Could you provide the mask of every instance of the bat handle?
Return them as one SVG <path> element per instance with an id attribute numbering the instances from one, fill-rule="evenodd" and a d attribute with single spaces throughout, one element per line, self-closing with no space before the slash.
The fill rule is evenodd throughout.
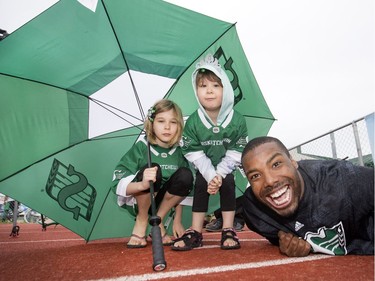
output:
<path id="1" fill-rule="evenodd" d="M 161 231 L 159 226 L 157 225 L 153 225 L 151 230 L 152 236 L 152 241 L 153 261 L 153 270 L 156 271 L 160 271 L 164 270 L 167 266 L 164 256 L 164 251 L 162 242 Z M 160 217 L 157 217 L 159 220 L 160 221 Z"/>

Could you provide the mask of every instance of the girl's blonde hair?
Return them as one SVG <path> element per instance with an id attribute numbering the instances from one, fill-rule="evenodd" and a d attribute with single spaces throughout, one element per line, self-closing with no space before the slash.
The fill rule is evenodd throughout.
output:
<path id="1" fill-rule="evenodd" d="M 155 103 L 154 105 L 150 110 L 149 114 L 144 123 L 144 127 L 148 141 L 152 144 L 156 144 L 156 136 L 153 129 L 153 122 L 157 114 L 166 112 L 172 109 L 175 114 L 177 121 L 178 125 L 176 135 L 172 138 L 168 144 L 170 148 L 171 147 L 178 143 L 181 138 L 184 126 L 184 122 L 181 109 L 177 104 L 170 100 L 166 99 L 162 99 Z"/>

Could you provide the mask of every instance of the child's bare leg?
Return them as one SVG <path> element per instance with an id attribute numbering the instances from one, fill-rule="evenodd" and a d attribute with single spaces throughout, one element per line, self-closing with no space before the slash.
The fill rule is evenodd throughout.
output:
<path id="1" fill-rule="evenodd" d="M 223 225 L 223 229 L 228 228 L 233 228 L 234 219 L 235 215 L 235 211 L 222 211 Z M 226 246 L 234 246 L 238 243 L 233 240 L 234 239 L 228 238 L 224 241 L 223 245 Z"/>
<path id="2" fill-rule="evenodd" d="M 166 236 L 166 231 L 164 227 L 163 220 L 169 211 L 183 200 L 183 197 L 178 196 L 170 194 L 168 191 L 165 194 L 163 199 L 159 207 L 157 214 L 161 219 L 162 222 L 160 223 L 161 235 L 163 238 L 163 243 L 168 243 L 172 242 L 172 240 L 167 234 Z"/>
<path id="3" fill-rule="evenodd" d="M 143 193 L 135 197 L 136 198 L 138 207 L 138 213 L 136 217 L 136 220 L 132 233 L 133 234 L 137 235 L 139 237 L 145 237 L 148 224 L 148 221 L 149 217 L 148 212 L 150 205 L 150 194 L 148 193 Z M 127 245 L 142 245 L 146 244 L 146 241 L 143 241 L 138 238 L 134 236 L 132 236 L 129 241 Z"/>
<path id="4" fill-rule="evenodd" d="M 193 212 L 192 219 L 192 224 L 191 229 L 192 229 L 198 232 L 202 233 L 203 226 L 206 214 L 205 212 Z"/>
<path id="5" fill-rule="evenodd" d="M 177 205 L 175 208 L 175 214 L 173 222 L 173 233 L 174 237 L 180 237 L 184 234 L 185 230 L 184 226 L 183 226 L 182 222 L 183 206 L 181 205 Z"/>

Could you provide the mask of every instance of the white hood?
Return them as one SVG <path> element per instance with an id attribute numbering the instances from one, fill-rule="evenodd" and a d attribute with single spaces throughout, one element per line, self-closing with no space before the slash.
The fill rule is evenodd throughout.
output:
<path id="1" fill-rule="evenodd" d="M 194 92 L 198 102 L 200 109 L 211 122 L 213 124 L 212 120 L 209 117 L 203 107 L 200 103 L 197 96 L 196 82 L 196 78 L 197 74 L 200 69 L 206 69 L 211 71 L 217 75 L 220 78 L 223 85 L 223 92 L 222 103 L 217 120 L 217 124 L 220 125 L 226 118 L 233 108 L 234 102 L 234 92 L 228 77 L 225 72 L 221 67 L 216 58 L 215 60 L 212 55 L 208 54 L 205 59 L 196 64 L 196 68 L 192 75 L 192 81 Z"/>

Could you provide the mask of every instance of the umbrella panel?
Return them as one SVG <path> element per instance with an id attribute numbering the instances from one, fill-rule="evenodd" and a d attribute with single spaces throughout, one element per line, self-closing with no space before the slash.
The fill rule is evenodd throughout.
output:
<path id="1" fill-rule="evenodd" d="M 133 86 L 123 75 L 129 68 L 144 73 L 157 74 L 178 80 L 166 96 L 180 104 L 185 118 L 198 108 L 191 84 L 191 74 L 198 59 L 209 52 L 215 54 L 227 71 L 236 94 L 236 108 L 247 117 L 250 137 L 266 134 L 274 119 L 265 102 L 243 51 L 234 26 L 230 24 L 160 1 L 100 1 L 95 13 L 80 5 L 77 1 L 63 0 L 0 42 L 0 82 L 2 89 L 0 100 L 2 122 L 0 128 L 1 138 L 0 191 L 22 202 L 72 230 L 88 240 L 129 236 L 135 219 L 124 209 L 117 206 L 115 194 L 110 190 L 112 172 L 119 159 L 134 143 L 139 135 L 142 122 L 136 122 L 142 114 L 135 114 L 134 120 L 129 123 L 128 113 L 138 107 L 137 96 L 126 89 Z M 147 110 L 150 105 L 163 96 L 166 90 L 153 87 L 138 95 L 140 103 Z M 124 78 L 127 85 L 122 92 L 101 92 L 106 86 L 110 88 Z M 119 123 L 108 119 L 108 111 L 120 113 L 121 117 Z M 217 208 L 217 197 L 213 196 L 209 212 Z M 140 86 L 148 84 L 142 78 L 133 85 Z M 110 110 L 99 110 L 108 102 Z M 92 102 L 85 98 L 91 95 Z M 128 127 L 137 123 L 138 127 Z"/>

